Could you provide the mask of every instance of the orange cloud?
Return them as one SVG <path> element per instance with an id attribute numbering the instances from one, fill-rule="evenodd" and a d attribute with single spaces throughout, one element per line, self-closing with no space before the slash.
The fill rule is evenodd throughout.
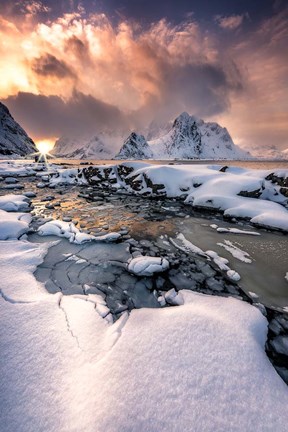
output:
<path id="1" fill-rule="evenodd" d="M 0 98 L 14 97 L 15 105 L 18 92 L 24 92 L 28 100 L 30 95 L 39 96 L 39 102 L 48 109 L 55 95 L 63 101 L 63 105 L 57 100 L 59 110 L 73 106 L 71 123 L 75 123 L 77 112 L 76 98 L 83 110 L 83 101 L 88 105 L 93 101 L 92 106 L 99 117 L 99 107 L 108 105 L 107 113 L 116 112 L 121 124 L 124 115 L 134 127 L 139 127 L 155 118 L 167 120 L 185 110 L 205 118 L 212 118 L 223 123 L 242 145 L 249 145 L 250 141 L 267 144 L 276 139 L 280 147 L 287 148 L 287 83 L 288 69 L 286 52 L 288 41 L 288 14 L 287 9 L 264 21 L 259 28 L 241 35 L 241 40 L 234 31 L 233 37 L 224 43 L 217 35 L 205 30 L 195 21 L 188 21 L 178 25 L 173 25 L 164 19 L 152 24 L 147 30 L 136 23 L 124 21 L 115 27 L 104 14 L 96 14 L 85 17 L 81 9 L 72 14 L 66 14 L 52 22 L 38 23 L 33 20 L 41 8 L 40 2 L 29 2 L 25 24 L 16 27 L 13 23 L 0 17 L 0 75 L 6 78 L 0 81 Z M 217 18 L 219 25 L 226 29 L 236 29 L 243 23 L 244 15 Z M 57 126 L 53 131 L 53 124 L 49 125 L 50 136 L 61 134 L 61 126 L 56 119 Z M 65 132 L 68 128 L 69 115 L 65 115 Z M 91 111 L 91 124 L 96 114 Z M 108 124 L 102 116 L 102 124 Z M 43 136 L 38 129 L 37 134 Z"/>

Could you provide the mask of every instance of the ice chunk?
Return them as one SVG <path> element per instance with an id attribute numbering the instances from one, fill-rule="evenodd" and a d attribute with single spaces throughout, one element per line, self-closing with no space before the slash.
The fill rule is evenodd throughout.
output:
<path id="1" fill-rule="evenodd" d="M 167 259 L 158 257 L 142 256 L 134 258 L 130 261 L 128 265 L 128 269 L 130 272 L 139 276 L 150 276 L 156 273 L 162 272 L 166 271 L 169 267 L 169 263 Z"/>
<path id="2" fill-rule="evenodd" d="M 193 253 L 198 254 L 202 256 L 206 256 L 206 255 L 203 250 L 186 239 L 182 233 L 180 233 L 177 235 L 177 239 L 179 239 L 182 243 L 185 249 L 192 252 Z"/>
<path id="3" fill-rule="evenodd" d="M 243 262 L 248 263 L 252 263 L 252 261 L 249 254 L 239 248 L 230 241 L 226 240 L 224 240 L 224 244 L 222 243 L 218 243 L 216 244 L 222 247 L 226 250 L 232 254 L 232 256 Z"/>
<path id="4" fill-rule="evenodd" d="M 218 227 L 217 230 L 217 232 L 222 233 L 242 234 L 249 235 L 259 236 L 260 234 L 260 233 L 253 231 L 241 230 L 237 228 L 224 228 Z M 213 226 L 211 225 L 210 225 L 211 227 Z"/>

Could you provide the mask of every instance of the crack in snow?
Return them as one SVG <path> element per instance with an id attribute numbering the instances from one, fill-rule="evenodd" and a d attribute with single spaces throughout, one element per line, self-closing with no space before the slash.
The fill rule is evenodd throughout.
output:
<path id="1" fill-rule="evenodd" d="M 34 301 L 26 301 L 14 300 L 10 298 L 6 295 L 4 293 L 0 287 L 0 295 L 3 299 L 5 301 L 11 304 L 31 304 L 36 302 Z"/>
<path id="2" fill-rule="evenodd" d="M 76 341 L 78 348 L 83 352 L 85 351 L 81 348 L 78 337 L 75 335 L 70 325 L 70 324 L 67 312 L 66 311 L 62 304 L 63 297 L 65 297 L 61 293 L 58 302 L 58 306 L 60 310 L 62 310 L 63 313 L 65 318 L 67 329 L 68 331 L 71 335 Z"/>

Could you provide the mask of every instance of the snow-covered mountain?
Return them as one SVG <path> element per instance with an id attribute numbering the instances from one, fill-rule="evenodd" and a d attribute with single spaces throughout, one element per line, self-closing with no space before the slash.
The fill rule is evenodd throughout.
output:
<path id="1" fill-rule="evenodd" d="M 141 136 L 133 131 L 125 141 L 119 152 L 115 157 L 115 159 L 149 159 L 153 158 L 153 153 L 148 143 L 142 134 Z"/>
<path id="2" fill-rule="evenodd" d="M 23 129 L 14 119 L 11 115 L 8 109 L 5 105 L 0 102 L 0 157 L 18 157 L 25 156 L 32 153 L 37 151 L 35 145 L 33 141 L 27 134 Z"/>
<path id="3" fill-rule="evenodd" d="M 277 160 L 288 160 L 288 148 L 285 150 L 279 150 L 276 146 L 272 145 L 267 147 L 259 146 L 249 147 L 249 151 L 253 157 L 258 158 L 256 159 Z"/>
<path id="4" fill-rule="evenodd" d="M 216 123 L 206 122 L 196 117 L 184 112 L 176 118 L 169 131 L 160 138 L 146 141 L 144 137 L 134 133 L 135 138 L 131 139 L 130 135 L 116 156 L 117 159 L 216 159 L 244 159 L 251 158 L 250 154 L 236 146 L 226 128 L 223 128 Z M 136 150 L 139 145 L 139 151 Z"/>
<path id="5" fill-rule="evenodd" d="M 111 159 L 113 155 L 112 150 L 107 146 L 105 142 L 101 140 L 98 136 L 94 136 L 93 138 L 89 139 L 78 139 L 66 137 L 62 137 L 56 141 L 55 145 L 53 149 L 53 154 L 59 157 L 71 158 L 78 159 Z"/>

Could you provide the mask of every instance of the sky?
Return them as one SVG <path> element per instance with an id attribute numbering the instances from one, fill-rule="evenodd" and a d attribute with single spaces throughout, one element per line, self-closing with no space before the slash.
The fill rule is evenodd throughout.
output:
<path id="1" fill-rule="evenodd" d="M 185 111 L 209 121 L 216 121 L 227 128 L 235 142 L 246 149 L 274 146 L 282 151 L 288 147 L 288 0 L 227 0 L 212 1 L 204 0 L 90 0 L 26 0 L 18 1 L 0 0 L 0 99 L 34 140 L 47 139 L 53 140 L 61 136 L 90 136 L 100 131 L 126 132 L 132 129 L 142 132 L 153 121 L 163 124 Z"/>

